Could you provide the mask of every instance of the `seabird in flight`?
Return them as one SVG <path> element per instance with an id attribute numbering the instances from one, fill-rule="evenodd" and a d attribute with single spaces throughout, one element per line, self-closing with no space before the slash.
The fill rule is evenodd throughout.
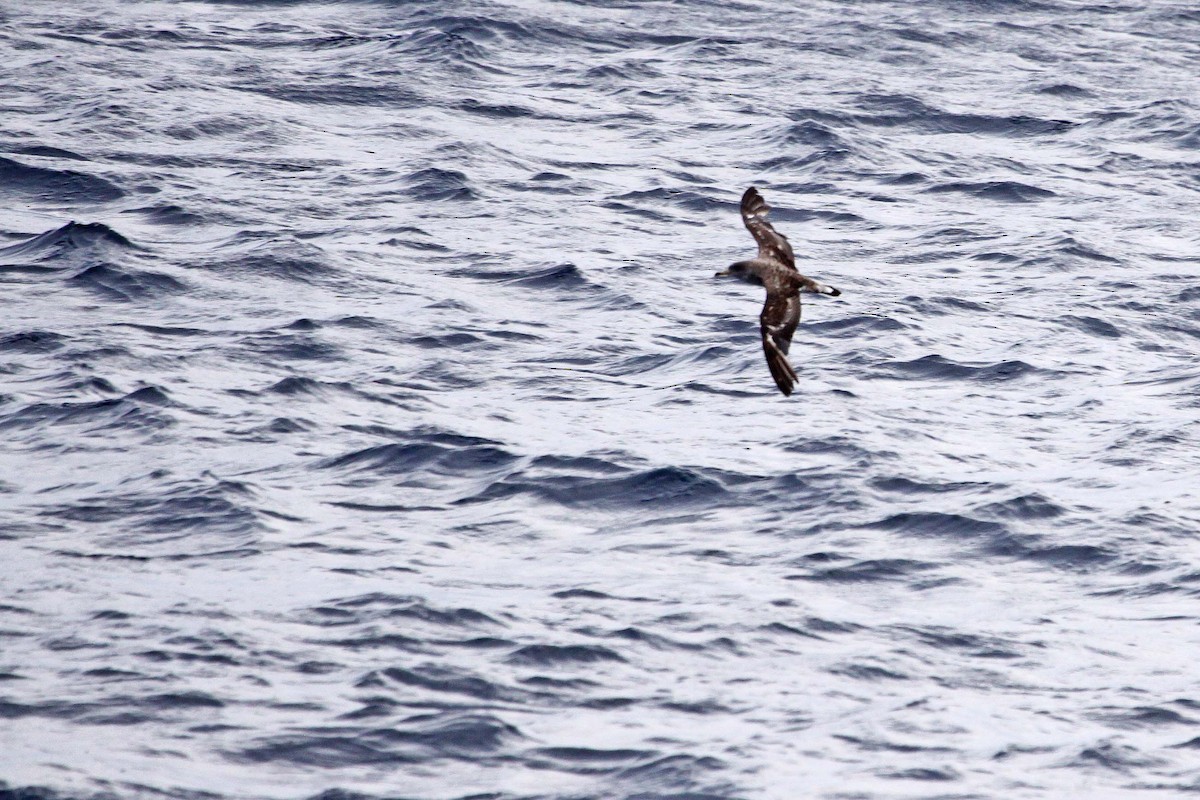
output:
<path id="1" fill-rule="evenodd" d="M 790 342 L 801 316 L 800 292 L 806 292 L 839 296 L 839 289 L 815 281 L 799 273 L 795 266 L 793 250 L 786 237 L 778 233 L 767 220 L 770 207 L 753 186 L 742 195 L 740 209 L 744 224 L 759 245 L 757 258 L 735 263 L 724 271 L 716 273 L 716 277 L 734 277 L 765 288 L 767 293 L 760 319 L 763 347 L 770 373 L 784 396 L 792 393 L 797 376 L 787 359 Z"/>

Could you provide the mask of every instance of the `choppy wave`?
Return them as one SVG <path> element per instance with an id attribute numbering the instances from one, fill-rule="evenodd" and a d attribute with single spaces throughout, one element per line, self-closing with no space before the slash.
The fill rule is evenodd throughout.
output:
<path id="1" fill-rule="evenodd" d="M 7 77 L 0 98 L 0 534 L 5 592 L 0 601 L 0 798 L 610 798 L 1143 796 L 1195 792 L 1198 710 L 1193 678 L 1197 441 L 1199 106 L 1189 79 L 1198 15 L 1186 8 L 1049 1 L 914 4 L 608 3 L 414 5 L 260 0 L 209 4 L 20 5 L 0 11 Z M 712 272 L 753 252 L 736 204 L 747 185 L 762 189 L 803 270 L 844 292 L 807 301 L 791 352 L 800 380 L 792 398 L 779 397 L 762 361 L 758 291 L 713 280 Z"/>

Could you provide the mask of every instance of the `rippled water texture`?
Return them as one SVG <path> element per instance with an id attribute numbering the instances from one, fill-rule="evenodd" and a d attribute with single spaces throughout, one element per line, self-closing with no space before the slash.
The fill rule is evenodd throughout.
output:
<path id="1" fill-rule="evenodd" d="M 1157 798 L 1200 789 L 1199 481 L 1200 335 L 1200 15 L 1184 3 L 988 2 L 466 2 L 6 3 L 0 13 L 0 790 L 8 800 L 515 798 Z M 791 352 L 800 380 L 791 399 L 774 389 L 758 341 L 761 290 L 711 277 L 754 251 L 735 206 L 747 185 L 759 186 L 807 272 L 844 293 L 810 300 Z"/>

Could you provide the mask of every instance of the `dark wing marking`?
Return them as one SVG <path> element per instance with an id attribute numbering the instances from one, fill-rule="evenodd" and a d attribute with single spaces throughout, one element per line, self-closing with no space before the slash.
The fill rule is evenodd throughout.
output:
<path id="1" fill-rule="evenodd" d="M 791 340 L 800 319 L 801 309 L 799 294 L 769 293 L 760 316 L 760 324 L 764 351 L 771 374 L 781 392 L 785 395 L 790 395 L 798 378 L 787 358 Z"/>
<path id="2" fill-rule="evenodd" d="M 781 263 L 791 269 L 795 270 L 794 255 L 791 245 L 786 237 L 778 233 L 767 220 L 770 208 L 755 188 L 748 188 L 742 198 L 740 208 L 744 224 L 756 241 L 759 249 L 758 254 L 759 258 L 767 258 Z"/>

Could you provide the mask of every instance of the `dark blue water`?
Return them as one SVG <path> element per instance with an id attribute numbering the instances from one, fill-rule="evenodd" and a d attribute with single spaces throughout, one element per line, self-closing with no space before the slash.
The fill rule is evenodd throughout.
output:
<path id="1" fill-rule="evenodd" d="M 507 3 L 9 3 L 0 14 L 0 798 L 201 799 L 967 798 L 1162 797 L 1200 790 L 1200 548 L 1200 76 L 1200 15 L 1182 3 L 1040 1 L 811 3 L 517 0 Z M 810 301 L 790 353 L 801 379 L 790 399 L 774 389 L 759 346 L 760 289 L 714 281 L 713 272 L 754 253 L 735 204 L 746 186 L 759 186 L 806 272 L 844 292 Z"/>

